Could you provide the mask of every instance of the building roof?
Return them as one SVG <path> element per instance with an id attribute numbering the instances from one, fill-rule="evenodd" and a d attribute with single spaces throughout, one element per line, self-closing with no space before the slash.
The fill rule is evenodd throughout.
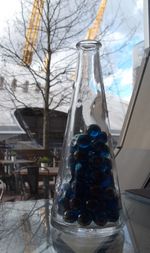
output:
<path id="1" fill-rule="evenodd" d="M 15 110 L 18 108 L 23 108 L 24 104 L 25 104 L 30 107 L 37 107 L 42 108 L 43 105 L 40 92 L 35 91 L 35 87 L 31 87 L 27 92 L 24 92 L 22 88 L 18 86 L 15 92 L 16 97 L 20 99 L 23 103 L 20 103 L 14 99 L 15 98 L 11 95 L 10 91 L 3 89 L 0 90 L 0 101 L 1 99 L 0 108 L 0 140 L 8 138 L 14 135 L 24 134 L 25 132 L 24 131 L 17 120 L 14 114 Z M 110 128 L 113 131 L 117 131 L 117 132 L 121 130 L 128 105 L 126 102 L 122 101 L 116 96 L 108 94 L 106 94 L 108 112 L 109 116 Z M 58 110 L 66 112 L 68 111 L 68 106 L 59 106 Z"/>

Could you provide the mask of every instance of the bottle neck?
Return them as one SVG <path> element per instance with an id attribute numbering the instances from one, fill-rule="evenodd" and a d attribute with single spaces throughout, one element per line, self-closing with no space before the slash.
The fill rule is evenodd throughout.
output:
<path id="1" fill-rule="evenodd" d="M 99 57 L 99 53 L 97 48 L 90 50 L 87 49 L 85 50 L 81 48 L 79 50 L 79 58 L 78 71 L 77 82 L 82 82 L 82 85 L 90 85 L 94 92 L 94 89 L 100 89 L 101 76 L 100 69 Z"/>
<path id="2" fill-rule="evenodd" d="M 107 116 L 107 109 L 104 88 L 100 64 L 99 50 L 100 44 L 97 42 L 84 41 L 79 43 L 79 46 L 77 46 L 79 53 L 78 68 L 78 72 L 76 84 L 76 92 L 74 93 L 78 94 L 78 97 L 76 97 L 76 105 L 79 109 L 81 103 L 83 107 L 82 112 L 86 125 L 89 125 L 89 122 L 95 123 L 95 121 L 99 122 L 103 129 L 104 125 L 103 123 Z"/>

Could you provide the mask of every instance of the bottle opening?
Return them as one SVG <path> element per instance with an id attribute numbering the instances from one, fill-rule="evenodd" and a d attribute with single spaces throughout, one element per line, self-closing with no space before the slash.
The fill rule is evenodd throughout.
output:
<path id="1" fill-rule="evenodd" d="M 93 50 L 98 48 L 101 47 L 101 43 L 99 41 L 93 40 L 85 40 L 81 41 L 76 44 L 76 48 L 78 49 L 87 50 Z"/>

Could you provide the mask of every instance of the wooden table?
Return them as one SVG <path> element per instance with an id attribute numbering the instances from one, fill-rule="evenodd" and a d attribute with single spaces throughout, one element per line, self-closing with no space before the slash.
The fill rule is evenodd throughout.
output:
<path id="1" fill-rule="evenodd" d="M 10 191 L 17 191 L 18 187 L 18 180 L 17 173 L 16 173 L 19 169 L 20 166 L 24 166 L 28 164 L 34 164 L 35 162 L 34 160 L 20 159 L 16 159 L 13 161 L 14 160 L 2 159 L 4 160 L 0 160 L 1 169 L 0 174 L 1 179 L 6 183 L 7 187 Z"/>
<path id="2" fill-rule="evenodd" d="M 39 173 L 38 182 L 43 181 L 44 186 L 45 190 L 45 198 L 48 198 L 49 196 L 49 188 L 50 186 L 53 191 L 55 186 L 55 185 L 58 172 L 58 167 L 48 167 L 44 169 L 43 168 L 39 168 Z M 26 177 L 28 175 L 28 171 L 27 168 L 24 168 L 20 170 L 19 173 L 22 177 Z M 53 179 L 55 180 L 52 180 L 50 183 L 50 179 Z"/>
<path id="3" fill-rule="evenodd" d="M 19 165 L 32 164 L 36 162 L 34 160 L 20 159 L 15 159 L 14 161 L 12 160 L 7 160 L 3 159 L 5 160 L 0 160 L 0 165 L 4 166 L 4 170 L 6 174 L 10 174 L 11 173 L 11 169 L 12 170 L 18 169 L 16 167 L 16 165 Z"/>
<path id="4" fill-rule="evenodd" d="M 48 167 L 44 169 L 43 168 L 39 168 L 39 176 L 43 177 L 46 176 L 57 177 L 58 171 L 58 167 L 53 168 L 55 167 Z M 27 175 L 27 172 L 28 174 L 27 168 L 24 168 L 20 170 L 20 175 L 25 176 L 23 175 Z"/>
<path id="5" fill-rule="evenodd" d="M 14 160 L 0 160 L 0 164 L 2 165 L 6 165 L 19 164 L 26 164 L 31 163 L 29 164 L 34 163 L 36 162 L 33 160 L 19 159 L 15 159 L 17 160 L 12 161 Z"/>

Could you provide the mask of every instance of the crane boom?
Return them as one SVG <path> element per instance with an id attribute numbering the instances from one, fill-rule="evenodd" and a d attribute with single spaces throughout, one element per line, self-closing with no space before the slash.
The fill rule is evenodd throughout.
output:
<path id="1" fill-rule="evenodd" d="M 25 45 L 23 51 L 23 62 L 28 65 L 30 65 L 32 61 L 33 52 L 36 45 L 41 18 L 44 6 L 44 4 L 45 0 L 34 0 L 34 1 L 30 18 L 28 27 L 26 33 L 26 38 Z M 95 19 L 92 25 L 88 30 L 86 35 L 86 39 L 92 40 L 97 38 L 95 37 L 97 37 L 100 25 L 103 18 L 103 17 L 107 2 L 107 0 L 101 0 L 101 2 Z M 47 65 L 48 56 L 46 55 L 43 65 L 44 65 L 44 70 L 46 69 Z"/>
<path id="2" fill-rule="evenodd" d="M 99 7 L 96 17 L 92 25 L 88 30 L 86 35 L 86 39 L 92 40 L 96 39 L 96 38 L 98 34 L 99 28 L 102 21 L 103 17 L 107 2 L 107 0 L 102 0 Z"/>
<path id="3" fill-rule="evenodd" d="M 98 34 L 100 25 L 102 21 L 103 17 L 107 2 L 107 0 L 102 0 L 100 3 L 100 4 L 95 20 L 93 22 L 92 26 L 88 29 L 85 39 L 89 40 L 93 40 L 96 39 L 96 38 Z M 75 73 L 73 73 L 71 79 L 74 80 L 75 80 L 75 75 L 76 77 Z"/>
<path id="4" fill-rule="evenodd" d="M 39 29 L 41 18 L 44 6 L 44 4 L 45 0 L 34 0 L 34 1 L 30 18 L 28 27 L 26 31 L 25 44 L 23 51 L 23 62 L 28 65 L 30 65 L 32 61 L 33 52 L 37 41 Z"/>

